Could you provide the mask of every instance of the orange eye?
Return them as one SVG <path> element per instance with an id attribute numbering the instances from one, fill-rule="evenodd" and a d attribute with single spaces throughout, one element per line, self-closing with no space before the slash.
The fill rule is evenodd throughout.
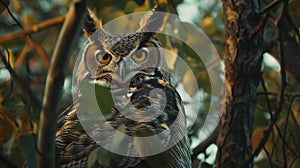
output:
<path id="1" fill-rule="evenodd" d="M 95 53 L 96 58 L 99 63 L 107 65 L 111 60 L 112 58 L 112 56 L 106 53 L 104 55 L 101 51 L 97 50 Z"/>
<path id="2" fill-rule="evenodd" d="M 147 48 L 144 47 L 134 52 L 131 56 L 134 61 L 138 62 L 142 62 L 146 60 L 148 58 L 149 52 Z"/>

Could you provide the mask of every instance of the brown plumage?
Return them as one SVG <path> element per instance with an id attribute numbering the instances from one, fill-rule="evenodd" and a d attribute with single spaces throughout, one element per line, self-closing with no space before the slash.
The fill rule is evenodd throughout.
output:
<path id="1" fill-rule="evenodd" d="M 164 58 L 159 49 L 160 45 L 159 41 L 155 38 L 155 33 L 144 31 L 159 31 L 163 23 L 163 18 L 161 13 L 153 13 L 141 21 L 141 27 L 134 34 L 112 35 L 105 32 L 97 18 L 90 13 L 86 21 L 84 31 L 88 41 L 81 53 L 82 57 L 78 64 L 77 80 L 78 92 L 78 100 L 60 115 L 58 121 L 58 129 L 56 134 L 57 154 L 60 159 L 57 164 L 61 167 L 87 167 L 90 154 L 94 150 L 103 150 L 113 157 L 107 162 L 102 160 L 93 162 L 92 167 L 170 167 L 186 168 L 191 167 L 191 162 L 189 144 L 186 134 L 186 128 L 185 113 L 182 105 L 180 96 L 171 84 L 170 78 L 170 74 L 166 71 L 167 67 Z M 85 114 L 96 109 L 89 106 L 90 93 L 80 87 L 85 82 L 89 83 L 88 86 L 92 86 L 104 88 L 112 91 L 115 95 L 114 103 L 105 119 L 94 122 L 93 117 L 86 117 Z M 133 137 L 133 141 L 125 143 L 124 150 L 130 152 L 135 150 L 138 156 L 124 156 L 113 154 L 113 152 L 105 151 L 95 140 L 101 140 L 102 144 L 106 144 L 112 142 L 122 142 L 122 138 L 116 140 L 115 131 L 108 130 L 107 124 L 118 131 L 122 130 L 124 134 Z M 174 143 L 172 147 L 162 153 L 150 156 L 144 155 L 147 150 L 147 146 L 142 142 L 135 140 L 135 136 L 143 136 L 150 133 L 151 135 L 161 133 L 158 140 L 160 144 L 148 144 L 155 146 L 162 146 Z M 143 113 L 146 109 L 153 108 L 153 112 L 160 112 L 154 119 Z M 124 84 L 128 84 L 126 92 L 118 91 L 119 87 L 124 87 Z M 97 100 L 101 107 L 101 93 L 96 92 Z M 81 122 L 89 123 L 91 127 L 87 130 Z M 154 88 L 164 92 L 152 92 Z M 172 128 L 172 124 L 177 126 Z M 177 143 L 176 139 L 180 139 Z"/>

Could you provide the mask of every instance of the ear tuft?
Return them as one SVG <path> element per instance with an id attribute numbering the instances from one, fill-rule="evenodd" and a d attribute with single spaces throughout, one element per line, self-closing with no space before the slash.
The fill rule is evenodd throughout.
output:
<path id="1" fill-rule="evenodd" d="M 147 15 L 143 17 L 140 23 L 140 27 L 138 31 L 139 32 L 156 32 L 160 31 L 163 27 L 164 23 L 165 13 L 164 13 L 166 10 L 166 5 L 164 4 L 159 4 L 155 6 L 152 12 L 151 12 Z"/>
<path id="2" fill-rule="evenodd" d="M 88 12 L 87 17 L 84 23 L 84 27 L 83 29 L 85 37 L 89 38 L 96 30 L 100 30 L 104 32 L 104 29 L 103 29 L 101 20 L 98 19 L 90 9 L 88 9 Z"/>

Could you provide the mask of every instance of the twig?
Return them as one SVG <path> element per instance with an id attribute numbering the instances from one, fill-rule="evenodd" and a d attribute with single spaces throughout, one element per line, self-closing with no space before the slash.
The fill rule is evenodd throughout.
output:
<path id="1" fill-rule="evenodd" d="M 265 95 L 278 96 L 279 94 L 280 93 L 272 92 L 267 92 L 263 91 L 265 92 L 257 92 L 257 95 Z M 300 93 L 285 93 L 284 96 L 287 97 L 300 97 Z"/>
<path id="2" fill-rule="evenodd" d="M 271 132 L 272 134 L 272 139 L 273 145 L 272 143 L 273 147 L 272 145 L 271 158 L 272 158 L 275 152 L 275 147 L 276 149 L 277 144 L 275 136 L 276 136 L 274 132 L 274 130 L 273 128 Z"/>
<path id="3" fill-rule="evenodd" d="M 47 77 L 44 95 L 43 100 L 43 105 L 40 117 L 40 121 L 39 136 L 38 141 L 39 149 L 42 153 L 42 155 L 38 155 L 38 167 L 54 167 L 55 163 L 55 136 L 58 112 L 58 106 L 61 95 L 67 65 L 72 49 L 79 34 L 85 17 L 87 12 L 86 9 L 86 0 L 79 0 L 74 3 L 70 8 L 66 18 L 66 20 L 59 35 L 52 58 L 49 71 Z"/>
<path id="4" fill-rule="evenodd" d="M 268 110 L 271 117 L 271 120 L 273 120 L 273 117 L 271 105 L 268 97 L 266 93 L 265 96 L 265 97 L 267 104 Z M 285 137 L 285 136 L 281 134 L 280 130 L 277 124 L 275 124 L 275 126 L 278 132 L 278 134 L 284 143 L 284 144 L 288 144 L 287 143 L 284 137 Z M 264 91 L 267 93 L 268 93 L 267 88 L 263 79 L 262 77 L 261 82 L 262 86 Z M 290 146 L 286 146 L 292 151 L 293 151 L 291 147 Z"/>
<path id="5" fill-rule="evenodd" d="M 272 160 L 269 153 L 264 146 L 263 149 L 265 152 L 267 156 L 269 163 L 270 167 L 273 168 Z"/>
<path id="6" fill-rule="evenodd" d="M 271 121 L 273 119 L 272 110 L 269 99 L 267 94 L 265 94 L 265 99 L 267 104 L 268 110 L 270 114 L 271 118 Z M 266 86 L 263 78 L 261 78 L 261 82 L 263 90 L 267 93 L 268 93 L 267 88 Z"/>
<path id="7" fill-rule="evenodd" d="M 260 10 L 259 14 L 263 14 L 266 13 L 281 2 L 280 0 L 274 0 L 261 10 Z"/>
<path id="8" fill-rule="evenodd" d="M 30 49 L 30 45 L 27 41 L 26 43 L 22 50 L 17 58 L 16 62 L 15 60 L 15 65 L 16 67 L 20 67 L 22 63 L 25 58 L 27 53 L 28 53 Z"/>
<path id="9" fill-rule="evenodd" d="M 273 120 L 272 110 L 269 99 L 267 95 L 268 94 L 265 94 L 265 98 L 267 103 L 268 110 L 271 116 L 271 120 Z M 284 137 L 286 136 L 284 135 L 282 135 L 279 128 L 277 124 L 275 124 L 276 130 L 277 128 L 278 133 L 284 144 L 288 144 L 287 143 Z M 262 86 L 264 91 L 267 93 L 268 93 L 267 88 L 263 79 L 262 77 L 261 82 Z M 290 150 L 294 152 L 290 146 L 287 146 Z"/>
<path id="10" fill-rule="evenodd" d="M 25 29 L 24 28 L 22 25 L 14 16 L 7 5 L 8 4 L 6 4 L 1 0 L 0 1 L 4 7 L 5 7 L 9 14 L 21 29 Z"/>
<path id="11" fill-rule="evenodd" d="M 289 167 L 289 168 L 293 168 L 292 167 L 296 160 L 300 157 L 300 153 L 298 153 L 298 154 L 291 163 Z"/>
<path id="12" fill-rule="evenodd" d="M 28 36 L 27 35 L 27 39 L 30 45 L 32 45 L 34 47 L 41 57 L 46 68 L 48 69 L 50 64 L 46 53 L 44 49 L 41 45 L 36 42 L 31 38 Z"/>
<path id="13" fill-rule="evenodd" d="M 281 85 L 286 85 L 286 76 L 285 59 L 285 50 L 283 42 L 283 36 L 282 29 L 279 29 L 279 38 L 280 56 L 281 56 L 280 63 L 282 69 L 281 72 Z M 283 2 L 283 7 L 281 15 L 279 20 L 279 27 L 283 27 L 281 25 L 283 21 L 283 16 L 287 17 L 288 13 L 288 0 L 287 0 Z M 287 167 L 287 159 L 285 154 L 286 153 L 283 153 L 284 161 L 284 166 Z M 283 98 L 284 93 L 284 89 L 283 92 L 281 89 L 281 97 Z M 285 149 L 285 146 L 283 143 L 283 148 Z M 282 99 L 281 99 L 282 101 L 284 100 Z M 286 151 L 284 149 L 284 152 Z"/>
<path id="14" fill-rule="evenodd" d="M 295 149 L 295 150 L 300 151 L 300 149 L 299 144 L 298 146 L 299 141 L 297 137 L 295 137 L 294 133 L 292 133 L 290 132 L 291 141 L 293 142 Z M 298 133 L 297 131 L 296 134 Z"/>
<path id="15" fill-rule="evenodd" d="M 293 120 L 294 124 L 299 125 L 300 125 L 300 123 L 298 123 L 297 118 L 293 112 L 292 111 L 291 116 Z M 300 97 L 300 95 L 298 96 L 296 97 Z"/>
<path id="16" fill-rule="evenodd" d="M 266 100 L 269 113 L 271 116 L 271 120 L 273 120 L 273 117 L 272 110 L 268 96 L 268 94 L 265 94 L 265 98 Z M 279 128 L 277 124 L 275 124 L 275 126 L 278 132 L 278 136 L 279 135 L 283 142 L 283 144 L 287 144 L 286 140 L 285 139 L 285 132 L 284 135 L 282 135 Z M 263 79 L 263 77 L 261 81 L 263 89 L 265 92 L 266 93 L 268 93 L 267 88 Z M 287 146 L 290 150 L 294 152 L 292 148 L 291 147 L 287 145 Z M 278 96 L 278 94 L 275 95 Z"/>
<path id="17" fill-rule="evenodd" d="M 285 14 L 285 16 L 288 22 L 292 27 L 294 30 L 294 31 L 298 37 L 298 40 L 300 40 L 300 33 L 297 26 L 296 26 L 291 17 L 288 11 L 286 11 Z"/>
<path id="18" fill-rule="evenodd" d="M 262 29 L 260 28 L 263 28 L 268 19 L 268 15 L 267 14 L 263 14 L 262 17 L 259 22 L 249 34 L 247 38 L 250 40 L 251 40 L 254 35 L 258 32 L 260 32 L 258 31 Z"/>
<path id="19" fill-rule="evenodd" d="M 36 133 L 34 131 L 34 126 L 32 118 L 31 120 L 32 117 L 30 113 L 29 112 L 30 117 L 29 122 L 31 129 L 31 133 L 33 140 L 35 151 L 39 154 L 43 154 L 39 151 L 38 147 L 38 145 L 35 135 Z"/>
<path id="20" fill-rule="evenodd" d="M 66 17 L 66 14 L 52 19 L 47 20 L 31 27 L 15 33 L 4 35 L 5 36 L 0 36 L 0 43 L 4 43 L 3 42 L 12 40 L 23 37 L 32 33 L 35 33 L 50 27 L 58 25 L 64 22 Z"/>
<path id="21" fill-rule="evenodd" d="M 279 124 L 276 124 L 274 125 L 277 130 L 279 136 L 283 142 L 283 144 L 286 144 L 286 146 L 289 150 L 295 154 L 298 153 L 294 150 L 293 149 L 290 145 L 289 146 L 285 139 L 283 134 L 282 134 L 280 129 L 278 125 Z"/>
<path id="22" fill-rule="evenodd" d="M 292 110 L 292 105 L 294 101 L 297 96 L 293 96 L 291 100 L 290 101 L 288 108 L 286 119 L 284 127 L 283 137 L 285 138 L 286 137 L 287 129 L 288 122 L 289 116 Z M 286 167 L 287 165 L 287 160 L 285 155 L 286 153 L 286 143 L 283 143 L 282 149 L 283 149 L 284 160 Z"/>
<path id="23" fill-rule="evenodd" d="M 50 64 L 47 56 L 46 52 L 42 46 L 36 42 L 31 38 L 29 38 L 28 36 L 26 37 L 27 41 L 24 47 L 18 57 L 15 63 L 16 68 L 17 67 L 20 67 L 24 59 L 25 59 L 26 55 L 29 51 L 31 46 L 33 46 L 39 54 L 41 57 L 46 68 L 48 69 Z"/>

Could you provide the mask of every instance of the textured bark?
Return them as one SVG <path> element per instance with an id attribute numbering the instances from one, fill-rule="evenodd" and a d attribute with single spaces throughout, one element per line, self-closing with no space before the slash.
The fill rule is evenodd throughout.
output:
<path id="1" fill-rule="evenodd" d="M 263 44 L 262 46 L 263 38 L 262 31 L 256 31 L 255 27 L 257 26 L 260 20 L 260 16 L 255 12 L 260 10 L 260 0 L 223 0 L 223 9 L 225 16 L 225 28 L 226 34 L 225 55 L 226 91 L 226 97 L 225 106 L 221 121 L 221 127 L 217 142 L 218 148 L 218 153 L 216 162 L 217 168 L 230 168 L 239 167 L 242 162 L 251 155 L 252 151 L 251 144 L 251 137 L 253 130 L 253 119 L 256 102 L 256 90 L 260 80 L 260 71 L 262 58 Z M 246 167 L 253 167 L 252 162 Z"/>

